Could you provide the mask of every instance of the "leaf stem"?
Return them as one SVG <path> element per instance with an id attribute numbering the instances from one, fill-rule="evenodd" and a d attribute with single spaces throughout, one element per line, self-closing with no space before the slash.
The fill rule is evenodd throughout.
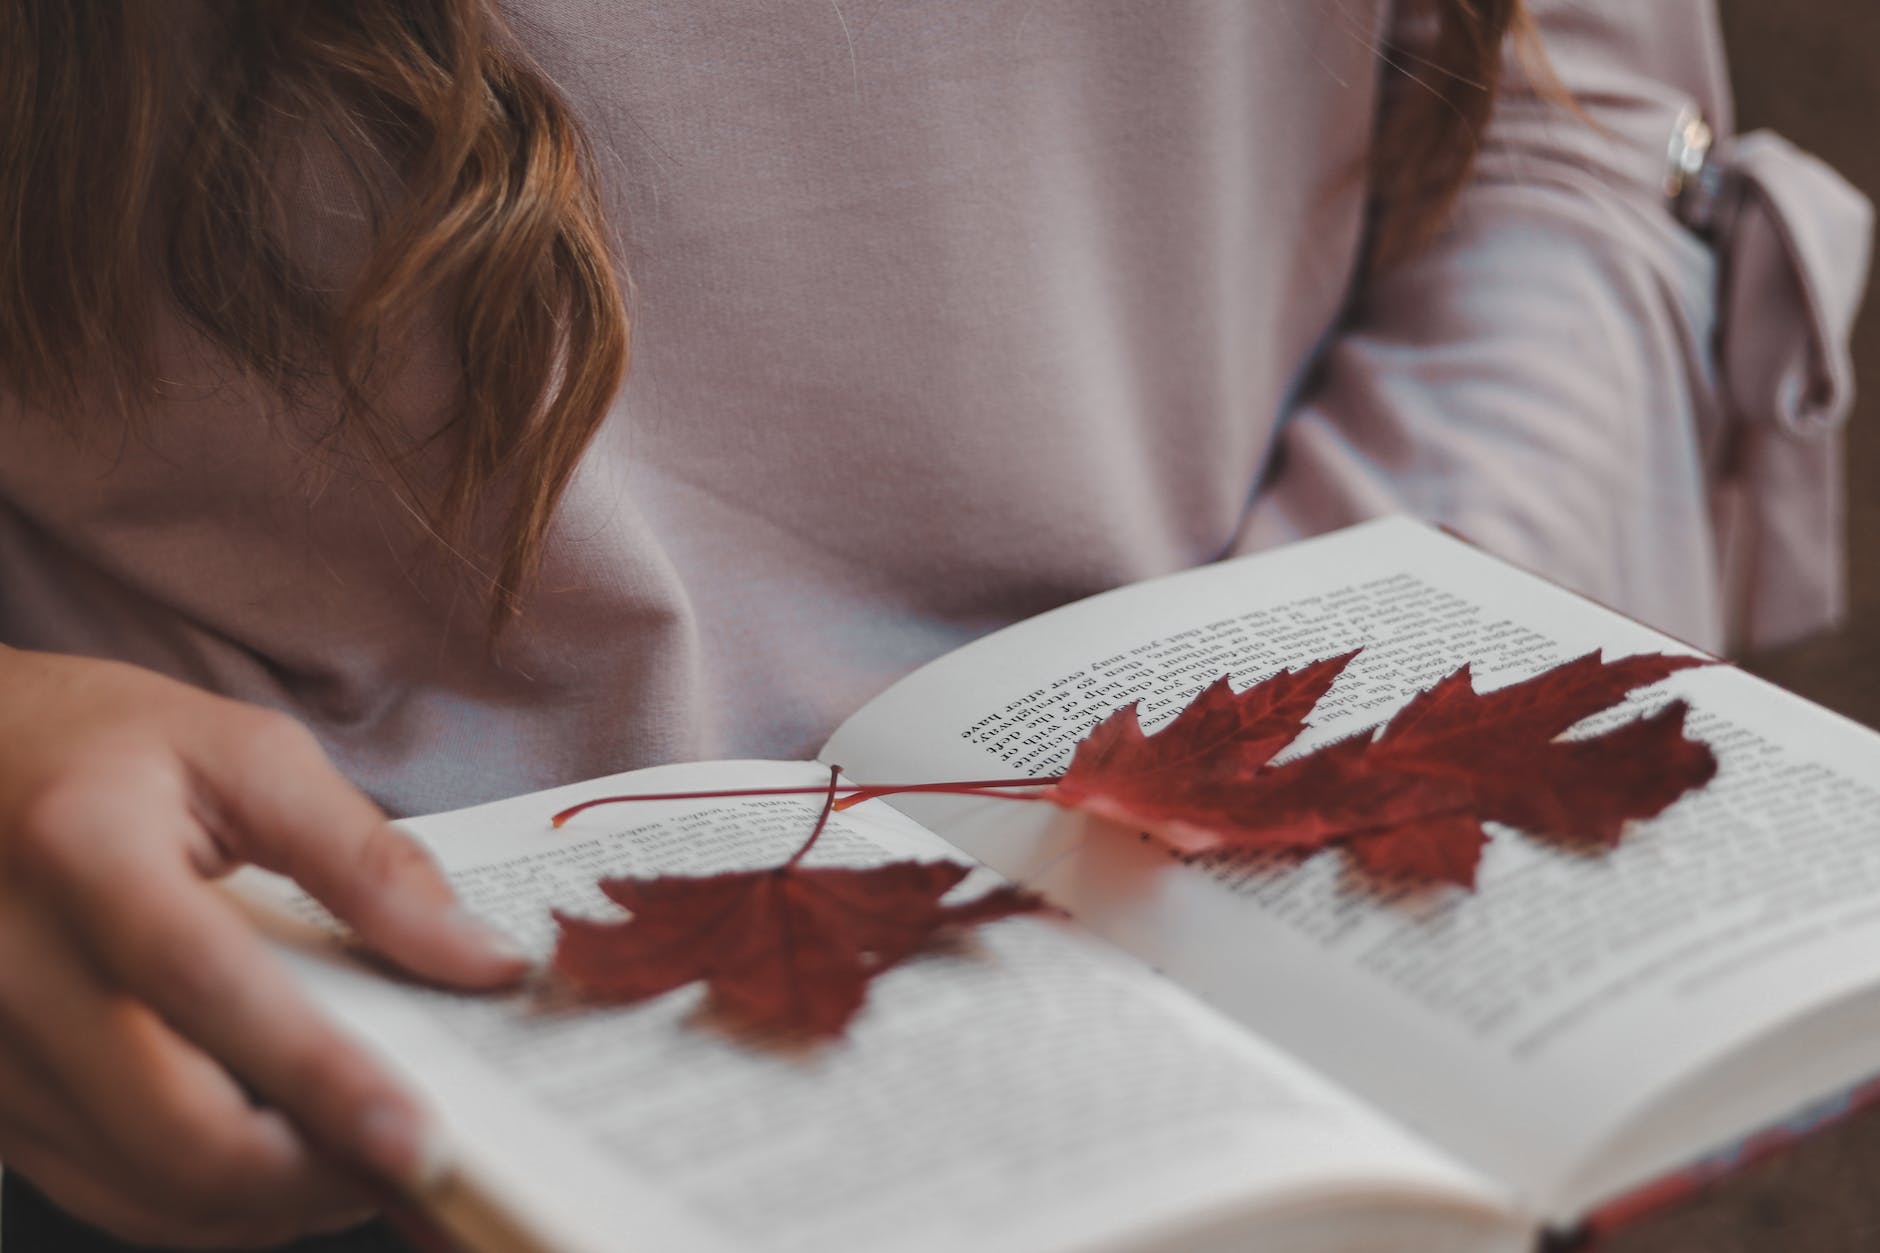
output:
<path id="1" fill-rule="evenodd" d="M 846 789 L 850 794 L 834 802 L 837 809 L 847 809 L 863 800 L 907 792 L 924 792 L 997 796 L 1001 789 L 1044 788 L 1057 783 L 1061 775 L 1035 778 L 921 783 L 872 786 L 854 785 Z M 673 801 L 825 794 L 831 790 L 828 785 L 790 787 L 711 790 L 618 795 L 596 798 L 573 805 L 553 815 L 551 825 L 557 828 L 588 809 L 611 804 L 647 801 Z M 1038 800 L 1039 795 L 1009 796 L 1009 799 Z"/>
<path id="2" fill-rule="evenodd" d="M 837 802 L 837 809 L 845 810 L 867 800 L 895 794 L 918 793 L 981 795 L 1005 799 L 1028 801 L 1042 799 L 1044 789 L 1059 782 L 1062 776 L 1044 776 L 1030 779 L 940 782 L 855 787 L 849 794 Z M 1002 789 L 1027 788 L 1035 789 L 1032 793 L 1020 794 Z"/>
<path id="3" fill-rule="evenodd" d="M 829 780 L 825 790 L 825 800 L 814 826 L 807 839 L 784 864 L 781 870 L 787 871 L 795 867 L 820 837 L 826 827 L 834 809 L 841 766 L 831 766 Z"/>

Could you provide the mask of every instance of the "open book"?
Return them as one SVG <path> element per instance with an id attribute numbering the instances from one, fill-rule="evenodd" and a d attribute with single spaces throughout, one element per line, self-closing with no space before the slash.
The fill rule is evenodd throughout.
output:
<path id="1" fill-rule="evenodd" d="M 1352 888 L 1334 855 L 1287 867 L 1207 858 L 1191 863 L 1057 807 L 978 797 L 907 795 L 837 813 L 811 862 L 970 857 L 984 864 L 962 893 L 997 872 L 1040 890 L 1071 916 L 1008 918 L 880 977 L 845 1041 L 792 1053 L 752 1047 L 696 1023 L 697 987 L 629 1008 L 566 1008 L 537 992 L 478 999 L 403 985 L 348 962 L 318 928 L 278 926 L 294 969 L 332 1013 L 406 1075 L 448 1133 L 453 1167 L 428 1205 L 441 1224 L 475 1249 L 714 1251 L 1135 1250 L 1520 1250 L 1880 1069 L 1880 737 L 1733 668 L 1688 670 L 1636 697 L 1635 707 L 1688 698 L 1692 732 L 1717 752 L 1719 777 L 1596 858 L 1501 834 L 1487 847 L 1477 889 L 1394 900 Z M 1484 690 L 1585 652 L 1689 651 L 1674 641 L 1410 521 L 1392 520 L 1111 592 L 1013 626 L 930 663 L 854 714 L 821 754 L 863 782 L 1052 774 L 1098 717 L 1137 697 L 1150 730 L 1223 671 L 1241 687 L 1277 669 L 1366 645 L 1316 713 L 1306 744 L 1369 726 L 1465 660 Z M 605 793 L 821 784 L 824 764 L 722 761 L 657 768 L 413 821 L 475 909 L 546 954 L 554 943 L 549 908 L 607 914 L 596 878 L 771 866 L 802 842 L 820 798 L 663 802 L 597 808 L 552 831 L 551 813 Z M 253 901 L 291 903 L 276 882 L 254 874 L 240 887 Z"/>

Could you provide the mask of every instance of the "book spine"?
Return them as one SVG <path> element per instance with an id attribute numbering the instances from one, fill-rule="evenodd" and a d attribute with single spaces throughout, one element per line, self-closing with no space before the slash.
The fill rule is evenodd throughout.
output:
<path id="1" fill-rule="evenodd" d="M 1700 1191 L 1774 1157 L 1823 1128 L 1880 1105 L 1880 1075 L 1806 1107 L 1791 1116 L 1604 1203 L 1569 1230 L 1549 1232 L 1541 1244 L 1542 1253 L 1582 1253 L 1596 1248 L 1601 1240 L 1648 1217 L 1688 1201 Z"/>

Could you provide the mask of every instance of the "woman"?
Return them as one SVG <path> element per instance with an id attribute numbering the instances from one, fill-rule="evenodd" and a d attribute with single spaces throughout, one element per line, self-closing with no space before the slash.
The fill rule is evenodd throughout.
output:
<path id="1" fill-rule="evenodd" d="M 1415 511 L 1692 640 L 1720 640 L 1725 600 L 1706 490 L 1759 385 L 1802 361 L 1809 418 L 1838 413 L 1836 335 L 1859 287 L 1789 263 L 1834 223 L 1791 212 L 1757 274 L 1788 308 L 1821 310 L 1791 351 L 1736 369 L 1709 354 L 1719 310 L 1715 250 L 1666 203 L 1666 144 L 1683 136 L 1693 221 L 1716 227 L 1691 111 L 1728 118 L 1713 21 L 1703 1 L 1535 4 L 1545 66 L 1513 0 L 1270 5 L 679 6 L 486 9 L 478 0 L 125 8 L 7 0 L 5 337 L 0 361 L 0 885 L 0 1160 L 71 1212 L 131 1240 L 235 1248 L 355 1221 L 380 1183 L 425 1171 L 423 1122 L 403 1095 L 291 993 L 207 880 L 243 860 L 288 871 L 404 966 L 470 988 L 513 980 L 523 962 L 462 914 L 426 860 L 382 821 L 637 765 L 695 756 L 802 756 L 842 714 L 906 669 L 985 630 L 1092 591 L 1397 508 Z M 1821 445 L 1775 444 L 1774 460 L 1822 462 Z M 1814 177 L 1792 154 L 1758 149 L 1763 166 Z M 1832 567 L 1832 549 L 1803 536 L 1813 571 Z M 628 308 L 636 359 L 621 387 Z"/>

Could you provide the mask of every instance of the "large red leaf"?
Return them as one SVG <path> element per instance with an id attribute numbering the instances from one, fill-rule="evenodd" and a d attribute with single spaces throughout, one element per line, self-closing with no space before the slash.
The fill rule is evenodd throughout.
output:
<path id="1" fill-rule="evenodd" d="M 557 914 L 560 936 L 553 963 L 557 972 L 590 995 L 623 1002 L 640 1001 L 700 980 L 707 984 L 714 1009 L 734 1025 L 796 1036 L 838 1036 L 863 1003 L 869 982 L 946 931 L 1040 908 L 1039 897 L 1005 885 L 966 902 L 947 904 L 940 900 L 971 871 L 955 863 L 900 861 L 872 867 L 806 868 L 797 863 L 827 821 L 828 806 L 808 841 L 786 864 L 767 869 L 691 877 L 620 878 L 601 881 L 600 888 L 632 916 L 623 922 L 604 922 Z"/>
<path id="2" fill-rule="evenodd" d="M 1136 825 L 1186 853 L 1239 849 L 1303 853 L 1342 843 L 1361 866 L 1379 873 L 1472 886 L 1488 820 L 1596 848 L 1616 843 L 1626 822 L 1654 815 L 1716 772 L 1709 748 L 1684 736 L 1682 702 L 1594 736 L 1562 741 L 1560 734 L 1640 688 L 1705 659 L 1647 654 L 1606 661 L 1592 653 L 1490 693 L 1475 692 L 1467 665 L 1416 697 L 1378 733 L 1354 736 L 1274 766 L 1275 736 L 1249 736 L 1253 751 L 1198 753 L 1186 712 L 1152 737 L 1142 735 L 1132 706 L 1095 728 L 1048 797 L 1057 803 Z M 1349 655 L 1268 680 L 1237 696 L 1211 688 L 1195 704 L 1293 707 L 1300 692 L 1317 686 L 1314 701 L 1349 660 Z"/>

